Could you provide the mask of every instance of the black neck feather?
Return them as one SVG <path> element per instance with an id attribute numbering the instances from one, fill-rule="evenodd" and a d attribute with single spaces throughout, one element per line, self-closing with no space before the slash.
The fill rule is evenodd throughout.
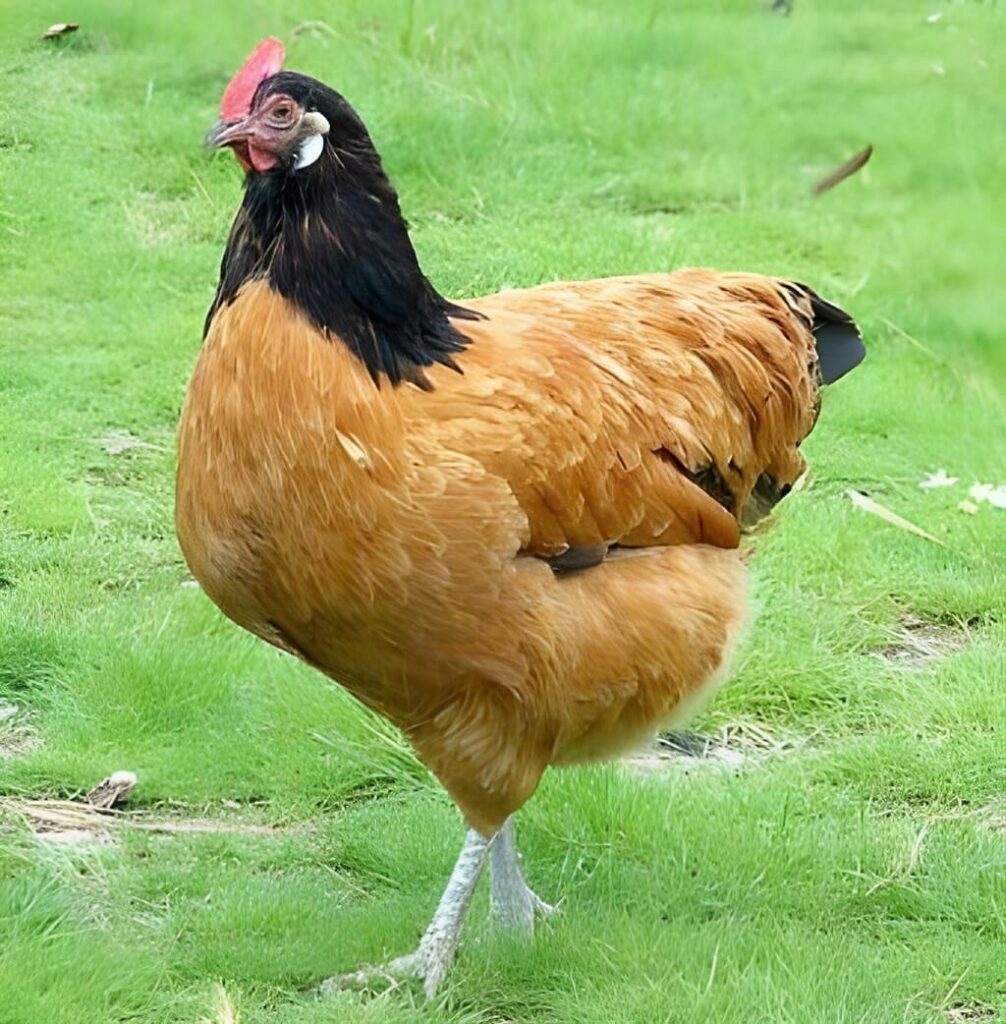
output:
<path id="1" fill-rule="evenodd" d="M 217 310 L 233 301 L 244 282 L 262 277 L 320 328 L 349 347 L 364 363 L 377 385 L 383 375 L 395 385 L 404 380 L 429 388 L 423 368 L 440 362 L 458 370 L 453 358 L 469 342 L 450 319 L 481 319 L 480 314 L 458 307 L 441 296 L 423 275 L 399 208 L 398 198 L 364 129 L 363 139 L 343 149 L 328 140 L 318 162 L 304 169 L 249 175 L 242 207 L 235 220 L 222 262 L 218 292 L 207 316 L 206 330 Z"/>

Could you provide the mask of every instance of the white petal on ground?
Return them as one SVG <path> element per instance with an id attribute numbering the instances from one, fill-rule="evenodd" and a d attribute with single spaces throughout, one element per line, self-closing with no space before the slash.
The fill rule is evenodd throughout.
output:
<path id="1" fill-rule="evenodd" d="M 963 500 L 958 505 L 958 509 L 962 512 L 972 515 L 975 515 L 978 511 L 978 506 L 972 502 L 967 500 Z"/>
<path id="2" fill-rule="evenodd" d="M 1006 485 L 996 485 L 989 483 L 974 483 L 968 492 L 971 499 L 978 504 L 987 503 L 997 508 L 1006 509 Z"/>
<path id="3" fill-rule="evenodd" d="M 992 505 L 997 508 L 1006 509 L 1006 485 L 999 485 L 992 490 L 987 496 L 986 500 Z"/>
<path id="4" fill-rule="evenodd" d="M 921 489 L 927 490 L 932 489 L 951 487 L 959 481 L 959 477 L 950 477 L 944 468 L 940 468 L 937 472 L 928 474 L 918 485 Z"/>

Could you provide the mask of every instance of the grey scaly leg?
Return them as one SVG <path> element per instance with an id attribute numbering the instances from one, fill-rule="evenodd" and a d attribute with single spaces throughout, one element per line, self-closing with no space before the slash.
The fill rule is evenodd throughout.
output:
<path id="1" fill-rule="evenodd" d="M 414 952 L 395 959 L 383 967 L 367 968 L 331 979 L 322 985 L 323 996 L 348 986 L 365 986 L 375 978 L 394 981 L 405 978 L 421 978 L 426 998 L 431 1000 L 453 961 L 464 919 L 487 858 L 491 841 L 474 830 L 469 829 L 462 849 L 433 918 Z"/>
<path id="2" fill-rule="evenodd" d="M 556 909 L 542 900 L 527 886 L 520 865 L 521 856 L 516 846 L 514 822 L 511 816 L 504 823 L 492 842 L 490 906 L 492 914 L 504 927 L 533 935 L 535 917 L 553 914 Z"/>

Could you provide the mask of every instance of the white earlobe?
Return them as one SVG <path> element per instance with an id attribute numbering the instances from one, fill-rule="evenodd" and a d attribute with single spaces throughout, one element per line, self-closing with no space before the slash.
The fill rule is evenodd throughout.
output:
<path id="1" fill-rule="evenodd" d="M 309 166 L 318 160 L 324 149 L 324 136 L 320 134 L 313 134 L 304 139 L 299 146 L 293 170 L 297 170 Z"/>

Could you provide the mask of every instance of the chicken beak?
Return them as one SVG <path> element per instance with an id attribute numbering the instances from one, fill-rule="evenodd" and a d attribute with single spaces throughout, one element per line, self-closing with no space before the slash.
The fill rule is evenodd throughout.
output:
<path id="1" fill-rule="evenodd" d="M 205 139 L 205 145 L 209 148 L 222 148 L 247 139 L 250 133 L 249 117 L 235 122 L 218 121 L 208 133 Z"/>

